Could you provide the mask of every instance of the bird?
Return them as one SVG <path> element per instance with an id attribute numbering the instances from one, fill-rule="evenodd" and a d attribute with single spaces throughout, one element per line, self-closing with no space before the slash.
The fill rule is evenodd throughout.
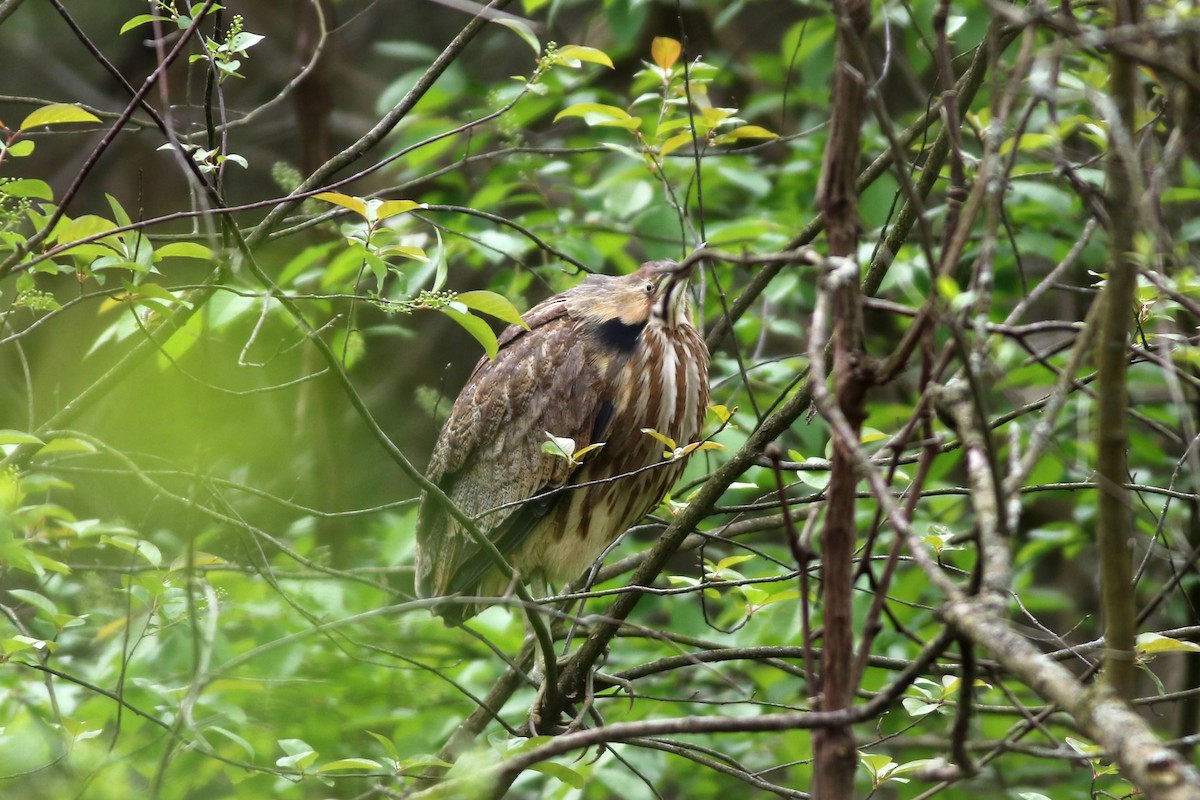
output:
<path id="1" fill-rule="evenodd" d="M 434 446 L 426 475 L 491 541 L 523 581 L 546 587 L 578 578 L 612 542 L 659 503 L 684 470 L 690 449 L 685 446 L 698 440 L 708 408 L 708 349 L 695 326 L 687 286 L 693 267 L 663 260 L 648 262 L 624 276 L 590 275 L 581 283 L 534 306 L 522 317 L 526 326 L 511 325 L 500 334 L 495 358 L 481 357 L 458 396 Z M 431 607 L 447 626 L 459 625 L 511 591 L 512 583 L 443 506 L 424 492 L 417 521 L 416 590 L 420 598 L 448 598 Z M 553 437 L 572 439 L 577 450 L 599 444 L 579 459 L 543 446 Z M 679 444 L 676 450 L 664 453 L 663 440 L 645 432 L 652 431 Z M 454 595 L 478 599 L 454 601 Z"/>

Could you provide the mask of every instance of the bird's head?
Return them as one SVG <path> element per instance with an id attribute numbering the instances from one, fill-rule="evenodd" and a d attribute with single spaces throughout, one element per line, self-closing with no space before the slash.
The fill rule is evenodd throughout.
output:
<path id="1" fill-rule="evenodd" d="M 682 268 L 675 261 L 661 260 L 645 263 L 634 273 L 617 277 L 597 275 L 590 276 L 568 295 L 568 307 L 572 316 L 600 323 L 611 323 L 639 329 L 652 322 L 670 327 L 691 322 L 690 304 L 686 289 L 693 267 Z"/>

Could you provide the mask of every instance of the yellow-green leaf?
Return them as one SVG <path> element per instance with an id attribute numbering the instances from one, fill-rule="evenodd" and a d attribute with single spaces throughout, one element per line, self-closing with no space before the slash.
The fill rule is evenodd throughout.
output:
<path id="1" fill-rule="evenodd" d="M 159 246 L 155 252 L 156 259 L 164 257 L 170 257 L 189 258 L 205 260 L 211 260 L 213 256 L 212 250 L 206 246 L 192 242 L 176 242 Z"/>
<path id="2" fill-rule="evenodd" d="M 410 200 L 389 200 L 382 203 L 376 208 L 376 217 L 381 220 L 416 209 L 425 207 L 423 204 Z"/>
<path id="3" fill-rule="evenodd" d="M 757 556 L 751 555 L 740 555 L 736 556 L 731 556 L 721 559 L 715 566 L 714 571 L 719 572 L 742 563 L 752 560 Z"/>
<path id="4" fill-rule="evenodd" d="M 675 440 L 651 428 L 642 428 L 641 432 L 651 436 L 665 446 L 673 451 L 678 447 Z M 671 457 L 671 454 L 667 454 L 667 457 Z"/>
<path id="5" fill-rule="evenodd" d="M 571 61 L 595 63 L 611 68 L 615 68 L 611 58 L 601 50 L 591 47 L 575 45 L 567 45 L 557 49 L 555 56 L 562 61 Z"/>
<path id="6" fill-rule="evenodd" d="M 631 115 L 625 110 L 615 106 L 591 102 L 585 102 L 570 106 L 562 110 L 555 116 L 554 121 L 570 117 L 583 117 L 588 124 L 595 124 L 600 121 L 609 120 L 625 121 L 631 119 Z"/>
<path id="7" fill-rule="evenodd" d="M 736 406 L 731 410 L 726 406 L 722 404 L 709 405 L 709 410 L 718 418 L 719 422 L 723 425 L 729 422 L 733 415 L 737 410 Z"/>
<path id="8" fill-rule="evenodd" d="M 0 431 L 0 445 L 25 445 L 29 444 L 44 445 L 43 441 L 34 435 L 16 430 L 6 429 Z"/>
<path id="9" fill-rule="evenodd" d="M 522 318 L 515 306 L 505 297 L 495 292 L 483 290 L 475 290 L 456 295 L 454 299 L 471 309 L 496 317 L 501 320 L 528 329 L 528 325 Z"/>
<path id="10" fill-rule="evenodd" d="M 345 771 L 361 771 L 384 770 L 383 765 L 371 759 L 363 758 L 346 758 L 329 762 L 318 767 L 316 772 L 323 773 Z"/>
<path id="11" fill-rule="evenodd" d="M 581 461 L 588 453 L 596 451 L 603 447 L 607 443 L 603 442 L 596 442 L 598 443 L 593 443 L 581 448 L 575 452 L 574 457 L 576 461 Z"/>
<path id="12" fill-rule="evenodd" d="M 106 232 L 116 227 L 115 223 L 107 219 L 94 215 L 89 214 L 62 223 L 56 227 L 53 238 L 57 241 L 65 243 L 95 236 Z"/>
<path id="13" fill-rule="evenodd" d="M 1171 652 L 1200 652 L 1200 644 L 1163 636 L 1153 633 L 1144 633 L 1137 636 L 1137 651 L 1139 655 L 1148 656 Z"/>
<path id="14" fill-rule="evenodd" d="M 693 141 L 693 136 L 690 130 L 671 137 L 663 143 L 660 149 L 660 156 L 664 157 L 680 147 Z"/>
<path id="15" fill-rule="evenodd" d="M 366 204 L 363 199 L 336 192 L 320 192 L 313 197 L 342 207 L 357 213 L 365 218 L 367 215 Z"/>
<path id="16" fill-rule="evenodd" d="M 999 149 L 999 154 L 1003 156 L 1009 154 L 1015 145 L 1020 152 L 1031 152 L 1051 147 L 1058 141 L 1055 136 L 1042 133 L 1024 133 L 1019 138 L 1006 140 Z"/>
<path id="17" fill-rule="evenodd" d="M 397 256 L 425 262 L 429 260 L 425 252 L 422 248 L 413 246 L 393 245 L 387 245 L 379 248 L 376 252 L 378 256 L 383 257 Z"/>
<path id="18" fill-rule="evenodd" d="M 13 197 L 30 197 L 49 201 L 53 201 L 53 193 L 51 187 L 44 181 L 36 179 L 20 179 L 7 182 L 0 182 L 0 193 L 6 194 Z"/>
<path id="19" fill-rule="evenodd" d="M 219 566 L 229 563 L 226 560 L 218 556 L 199 551 L 194 551 L 190 564 L 186 555 L 182 555 L 176 558 L 169 567 L 169 571 L 179 571 L 189 567 L 193 568 Z"/>
<path id="20" fill-rule="evenodd" d="M 937 281 L 937 288 L 941 296 L 948 301 L 952 301 L 962 293 L 953 277 L 946 275 L 941 275 Z"/>
<path id="21" fill-rule="evenodd" d="M 760 139 L 771 139 L 780 138 L 777 134 L 757 125 L 744 125 L 733 129 L 723 135 L 737 139 L 749 138 Z"/>
<path id="22" fill-rule="evenodd" d="M 613 120 L 598 120 L 593 122 L 585 119 L 590 125 L 599 126 L 616 127 L 632 131 L 634 131 L 640 128 L 642 121 L 641 117 L 631 117 L 627 119 Z"/>
<path id="23" fill-rule="evenodd" d="M 465 311 L 461 311 L 451 306 L 447 306 L 440 309 L 445 314 L 456 321 L 482 345 L 489 359 L 494 359 L 498 351 L 498 342 L 495 334 L 487 323 Z"/>
<path id="24" fill-rule="evenodd" d="M 140 26 L 157 20 L 165 22 L 170 22 L 169 18 L 150 14 L 141 14 L 133 17 L 126 21 L 122 26 L 119 33 L 122 35 L 130 30 Z"/>
<path id="25" fill-rule="evenodd" d="M 60 453 L 91 453 L 96 451 L 95 446 L 85 440 L 69 437 L 62 437 L 53 440 L 38 450 L 35 457 L 42 457 L 48 455 Z"/>
<path id="26" fill-rule="evenodd" d="M 653 61 L 663 70 L 668 70 L 676 63 L 681 54 L 682 50 L 680 42 L 670 37 L 655 37 L 652 42 L 651 53 Z"/>
<path id="27" fill-rule="evenodd" d="M 82 122 L 100 122 L 100 119 L 91 113 L 77 106 L 69 104 L 51 104 L 40 108 L 31 113 L 22 122 L 19 129 L 24 130 L 39 126 Z"/>
<path id="28" fill-rule="evenodd" d="M 7 153 L 14 157 L 25 157 L 31 154 L 35 148 L 35 141 L 27 139 L 16 142 L 7 148 Z"/>

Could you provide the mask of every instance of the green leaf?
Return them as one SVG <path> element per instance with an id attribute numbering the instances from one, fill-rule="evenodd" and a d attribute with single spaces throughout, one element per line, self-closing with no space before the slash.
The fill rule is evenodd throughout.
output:
<path id="1" fill-rule="evenodd" d="M 26 117 L 19 126 L 22 131 L 34 127 L 69 123 L 86 122 L 100 122 L 99 118 L 87 111 L 72 104 L 51 104 L 37 109 Z"/>
<path id="2" fill-rule="evenodd" d="M 145 539 L 119 535 L 115 536 L 105 534 L 100 536 L 100 543 L 105 544 L 110 544 L 123 550 L 136 553 L 141 556 L 149 563 L 156 568 L 160 566 L 162 562 L 161 552 L 157 546 Z"/>
<path id="3" fill-rule="evenodd" d="M 448 272 L 448 261 L 445 248 L 443 244 L 440 230 L 434 229 L 437 239 L 438 245 L 436 251 L 435 273 L 433 285 L 431 291 L 435 292 L 439 292 L 445 284 Z"/>
<path id="4" fill-rule="evenodd" d="M 384 749 L 390 758 L 395 762 L 399 762 L 399 755 L 394 744 L 391 740 L 384 736 L 375 732 L 367 731 L 368 735 L 375 739 Z"/>
<path id="5" fill-rule="evenodd" d="M 70 437 L 55 438 L 36 452 L 35 457 L 43 457 L 47 455 L 66 453 L 91 453 L 96 452 L 96 447 L 86 440 Z"/>
<path id="6" fill-rule="evenodd" d="M 715 566 L 715 571 L 722 571 L 728 568 L 754 559 L 755 555 L 740 555 L 738 556 L 732 556 L 721 559 Z"/>
<path id="7" fill-rule="evenodd" d="M 540 56 L 541 52 L 541 47 L 540 42 L 532 28 L 526 23 L 518 18 L 505 16 L 490 20 L 511 30 L 519 36 L 526 44 L 530 46 L 536 56 Z"/>
<path id="8" fill-rule="evenodd" d="M 203 260 L 211 260 L 214 252 L 207 246 L 192 242 L 176 242 L 162 245 L 155 250 L 155 259 L 168 257 L 189 258 Z"/>
<path id="9" fill-rule="evenodd" d="M 583 789 L 585 784 L 584 777 L 577 771 L 565 765 L 554 762 L 540 762 L 529 768 L 555 778 L 576 789 Z"/>
<path id="10" fill-rule="evenodd" d="M 462 293 L 455 296 L 456 301 L 476 311 L 490 315 L 509 323 L 518 325 L 528 330 L 529 326 L 522 318 L 519 311 L 515 307 L 506 297 L 495 292 L 484 290 L 476 290 Z"/>
<path id="11" fill-rule="evenodd" d="M 913 697 L 906 697 L 901 700 L 903 706 L 910 716 L 924 716 L 937 711 L 941 708 L 941 703 L 932 703 L 922 699 Z"/>
<path id="12" fill-rule="evenodd" d="M 661 145 L 659 153 L 660 157 L 665 157 L 680 147 L 693 142 L 694 136 L 690 130 L 671 137 Z"/>
<path id="13" fill-rule="evenodd" d="M 6 194 L 13 197 L 27 197 L 49 201 L 53 201 L 53 193 L 51 187 L 44 181 L 36 179 L 19 179 L 6 182 L 0 182 L 0 193 Z"/>
<path id="14" fill-rule="evenodd" d="M 30 444 L 43 445 L 43 441 L 37 437 L 30 434 L 19 431 L 8 429 L 2 429 L 0 432 L 0 445 L 26 445 Z"/>
<path id="15" fill-rule="evenodd" d="M 322 773 L 345 771 L 379 771 L 384 769 L 383 765 L 373 760 L 365 758 L 352 757 L 328 762 L 320 766 L 315 772 Z"/>
<path id="16" fill-rule="evenodd" d="M 122 35 L 131 30 L 142 25 L 154 22 L 155 21 L 170 22 L 171 20 L 165 17 L 149 14 L 140 14 L 129 19 L 120 29 L 120 34 Z"/>
<path id="17" fill-rule="evenodd" d="M 99 235 L 118 227 L 112 221 L 98 216 L 88 214 L 61 224 L 56 227 L 52 238 L 61 243 L 66 243 Z"/>
<path id="18" fill-rule="evenodd" d="M 566 62 L 570 61 L 596 63 L 612 69 L 614 65 L 610 57 L 601 50 L 590 47 L 575 45 L 565 45 L 555 52 L 556 59 Z"/>
<path id="19" fill-rule="evenodd" d="M 954 278 L 948 275 L 940 275 L 937 280 L 937 288 L 940 295 L 948 301 L 952 301 L 960 295 L 961 291 Z"/>
<path id="20" fill-rule="evenodd" d="M 391 245 L 387 245 L 377 249 L 376 252 L 379 256 L 384 257 L 397 256 L 419 261 L 429 261 L 428 257 L 422 248 L 413 246 Z"/>
<path id="21" fill-rule="evenodd" d="M 574 457 L 576 445 L 575 440 L 569 437 L 558 437 L 548 432 L 544 432 L 548 440 L 541 445 L 541 451 L 558 458 L 562 458 L 574 464 Z"/>
<path id="22" fill-rule="evenodd" d="M 3 640 L 2 646 L 5 654 L 11 654 L 31 649 L 53 652 L 57 649 L 57 643 L 34 638 L 24 635 L 17 635 L 11 638 Z"/>
<path id="23" fill-rule="evenodd" d="M 39 609 L 50 617 L 56 616 L 59 612 L 57 605 L 51 600 L 43 595 L 35 591 L 20 589 L 9 589 L 8 593 Z"/>
<path id="24" fill-rule="evenodd" d="M 128 214 L 123 208 L 118 200 L 110 194 L 105 195 L 110 208 L 113 212 L 113 216 L 119 227 L 126 227 L 132 224 L 131 219 Z"/>
<path id="25" fill-rule="evenodd" d="M 265 36 L 246 32 L 240 32 L 229 38 L 224 47 L 230 52 L 243 52 L 263 40 Z"/>
<path id="26" fill-rule="evenodd" d="M 287 755 L 277 760 L 275 765 L 287 768 L 294 768 L 302 771 L 312 764 L 318 756 L 317 752 L 301 739 L 281 739 L 277 742 Z"/>
<path id="27" fill-rule="evenodd" d="M 456 309 L 450 306 L 439 309 L 458 323 L 482 345 L 489 359 L 494 359 L 498 351 L 498 342 L 495 334 L 487 323 L 467 312 Z"/>
<path id="28" fill-rule="evenodd" d="M 36 145 L 33 140 L 26 139 L 17 142 L 6 148 L 7 153 L 14 157 L 25 157 L 33 153 Z"/>
<path id="29" fill-rule="evenodd" d="M 244 749 L 251 758 L 255 757 L 255 752 L 253 747 L 248 741 L 229 730 L 219 726 L 209 726 L 205 728 L 205 732 L 214 732 L 227 738 Z"/>

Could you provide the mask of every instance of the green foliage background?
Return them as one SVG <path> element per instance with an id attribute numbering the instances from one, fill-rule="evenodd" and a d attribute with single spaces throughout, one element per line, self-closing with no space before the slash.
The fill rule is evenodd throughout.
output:
<path id="1" fill-rule="evenodd" d="M 382 439 L 421 467 L 460 382 L 505 321 L 590 271 L 628 272 L 644 259 L 683 257 L 701 240 L 733 254 L 786 250 L 813 221 L 829 109 L 835 23 L 826 6 L 792 2 L 538 2 L 511 5 L 518 24 L 488 24 L 388 133 L 350 156 L 281 217 L 261 223 L 314 170 L 359 140 L 408 94 L 469 17 L 436 2 L 231 3 L 198 22 L 200 33 L 147 96 L 183 147 L 177 150 L 140 107 L 103 150 L 96 150 L 130 99 L 64 22 L 66 15 L 137 89 L 192 20 L 182 3 L 0 3 L 0 634 L 0 787 L 13 797 L 391 797 L 407 791 L 520 650 L 524 626 L 506 607 L 485 611 L 467 631 L 444 629 L 411 594 L 416 489 Z M 867 320 L 868 351 L 885 357 L 931 297 L 941 317 L 935 340 L 970 356 L 1000 466 L 1025 447 L 1108 264 L 1105 230 L 1093 220 L 1107 147 L 1105 53 L 1035 22 L 1016 4 L 960 132 L 969 172 L 995 132 L 1005 169 L 999 220 L 978 224 L 953 278 L 933 285 L 928 255 L 939 246 L 948 172 L 927 199 L 924 216 L 892 258 Z M 1145 266 L 1129 381 L 1141 628 L 1168 638 L 1143 642 L 1142 704 L 1164 736 L 1192 747 L 1197 731 L 1195 441 L 1198 162 L 1181 129 L 1172 75 L 1143 70 L 1140 145 L 1157 220 L 1138 243 Z M 808 709 L 796 569 L 779 509 L 777 473 L 763 460 L 733 484 L 701 529 L 712 537 L 680 553 L 614 645 L 604 670 L 634 680 L 636 699 L 607 687 L 594 706 L 607 722 Z M 982 654 L 970 743 L 980 775 L 943 786 L 920 778 L 927 759 L 947 757 L 961 667 L 951 649 L 883 716 L 859 727 L 861 797 L 1092 797 L 1131 791 L 1060 714 L 1027 737 L 1023 722 L 1043 701 Z M 1020 530 L 1012 531 L 1012 618 L 1023 632 L 1082 673 L 1097 653 L 1091 367 L 1084 365 L 1046 451 L 1023 486 Z M 797 796 L 810 785 L 810 733 L 651 737 L 540 763 L 514 783 L 510 797 L 715 797 L 734 790 Z M 818 268 L 799 261 L 780 270 L 712 354 L 713 400 L 734 412 L 724 428 L 649 523 L 626 537 L 607 561 L 637 554 L 775 406 L 802 388 Z M 899 148 L 908 163 L 875 179 L 861 192 L 862 263 L 872 262 L 921 170 L 940 125 L 899 140 L 938 96 L 932 0 L 873 3 L 872 87 L 884 113 L 870 116 L 863 145 L 868 161 Z M 862 683 L 864 701 L 941 630 L 937 592 L 905 557 L 899 561 Z M 950 445 L 933 462 L 911 522 L 956 581 L 977 566 L 965 464 Z M 891 443 L 917 411 L 924 380 L 917 362 L 870 397 L 865 446 L 900 459 L 891 482 L 899 493 L 913 480 L 919 436 Z M 819 418 L 798 421 L 782 438 L 788 513 L 799 528 L 821 511 L 830 433 Z M 469 796 L 472 777 L 532 743 L 515 736 L 536 691 L 524 685 L 449 772 L 452 796 Z M 867 618 L 894 535 L 868 497 L 861 504 L 857 618 Z M 698 286 L 698 318 L 709 332 L 764 266 L 715 262 Z M 1004 15 L 981 1 L 953 2 L 948 27 L 958 75 Z M 1147 4 L 1149 22 L 1197 36 L 1194 4 Z M 603 615 L 627 573 L 601 581 L 577 617 Z M 651 41 L 685 32 L 680 60 L 656 66 Z M 1104 27 L 1105 9 L 1078 3 L 1079 25 Z M 937 444 L 954 443 L 954 430 L 935 419 Z M 1008 317 L 1035 290 L 1039 295 L 1019 320 Z M 1003 101 L 1016 110 L 990 128 Z"/>

